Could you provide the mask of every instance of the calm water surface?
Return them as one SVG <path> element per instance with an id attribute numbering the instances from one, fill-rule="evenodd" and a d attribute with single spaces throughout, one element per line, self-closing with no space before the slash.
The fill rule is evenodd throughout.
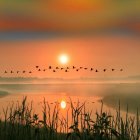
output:
<path id="1" fill-rule="evenodd" d="M 39 115 L 42 111 L 42 106 L 44 97 L 50 104 L 51 108 L 53 108 L 56 101 L 61 102 L 61 100 L 65 100 L 67 103 L 68 101 L 66 109 L 60 111 L 65 114 L 65 110 L 66 110 L 70 107 L 69 103 L 70 97 L 75 105 L 79 99 L 79 102 L 82 104 L 85 100 L 86 104 L 86 109 L 89 110 L 93 110 L 94 114 L 97 110 L 100 111 L 101 105 L 100 99 L 101 100 L 103 100 L 104 104 L 104 111 L 109 111 L 114 114 L 115 113 L 118 106 L 119 99 L 121 102 L 121 106 L 122 114 L 125 114 L 125 110 L 128 103 L 129 111 L 132 115 L 136 113 L 136 109 L 140 106 L 140 84 L 138 83 L 132 84 L 128 83 L 130 84 L 1 84 L 0 87 L 0 110 L 2 113 L 2 108 L 8 106 L 13 102 L 15 103 L 22 100 L 24 96 L 27 96 L 28 102 L 29 104 L 32 100 L 33 101 L 34 109 L 34 111 L 38 113 Z"/>

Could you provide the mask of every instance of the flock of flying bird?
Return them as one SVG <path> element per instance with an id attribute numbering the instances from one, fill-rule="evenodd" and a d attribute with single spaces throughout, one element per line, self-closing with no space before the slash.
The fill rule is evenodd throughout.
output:
<path id="1" fill-rule="evenodd" d="M 100 71 L 97 69 L 95 69 L 91 67 L 92 68 L 84 67 L 78 67 L 74 66 L 70 67 L 63 68 L 65 67 L 57 67 L 59 66 L 56 67 L 48 66 L 48 68 L 42 69 L 38 66 L 35 66 L 36 70 L 36 71 L 41 72 L 41 71 L 46 72 L 48 70 L 50 70 L 55 73 L 56 71 L 57 73 L 59 69 L 60 70 L 62 71 L 62 70 L 67 73 L 68 72 L 70 72 L 70 70 L 76 70 L 74 71 L 79 72 L 81 70 L 87 70 L 93 72 L 91 71 L 98 73 L 96 72 L 101 72 L 101 70 Z M 32 71 L 24 71 L 26 70 L 20 71 L 12 71 L 14 70 L 9 71 L 5 70 L 4 72 L 5 74 L 9 73 L 14 74 L 12 73 L 17 73 L 17 74 L 21 73 L 25 74 L 26 73 L 32 74 L 34 72 Z M 104 72 L 109 71 L 109 69 L 103 69 L 102 71 Z M 111 71 L 113 72 L 114 71 L 118 71 L 116 69 L 112 68 Z M 118 70 L 121 72 L 124 70 L 122 68 Z"/>

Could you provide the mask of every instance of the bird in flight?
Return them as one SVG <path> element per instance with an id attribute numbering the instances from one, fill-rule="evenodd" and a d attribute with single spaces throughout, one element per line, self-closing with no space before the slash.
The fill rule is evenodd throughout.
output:
<path id="1" fill-rule="evenodd" d="M 38 71 L 41 71 L 41 69 L 38 69 Z"/>
<path id="2" fill-rule="evenodd" d="M 120 71 L 123 71 L 123 69 L 120 69 Z"/>
<path id="3" fill-rule="evenodd" d="M 12 70 L 11 73 L 14 73 Z"/>
<path id="4" fill-rule="evenodd" d="M 84 68 L 86 70 L 89 68 Z"/>
<path id="5" fill-rule="evenodd" d="M 106 72 L 106 69 L 103 69 L 104 72 Z"/>
<path id="6" fill-rule="evenodd" d="M 112 69 L 112 71 L 115 71 L 115 69 Z"/>
<path id="7" fill-rule="evenodd" d="M 93 68 L 89 69 L 92 71 L 93 71 Z"/>
<path id="8" fill-rule="evenodd" d="M 20 71 L 17 71 L 17 75 L 19 72 Z"/>
<path id="9" fill-rule="evenodd" d="M 70 72 L 67 70 L 65 70 L 65 72 Z"/>
<path id="10" fill-rule="evenodd" d="M 36 68 L 39 68 L 39 66 L 36 66 Z"/>
<path id="11" fill-rule="evenodd" d="M 99 72 L 96 68 L 96 71 L 94 72 Z"/>
<path id="12" fill-rule="evenodd" d="M 56 72 L 54 69 L 53 72 Z"/>
<path id="13" fill-rule="evenodd" d="M 49 69 L 52 69 L 52 66 L 49 66 Z"/>
<path id="14" fill-rule="evenodd" d="M 73 70 L 74 69 L 77 67 L 73 66 Z"/>
<path id="15" fill-rule="evenodd" d="M 26 71 L 23 71 L 24 74 Z"/>
<path id="16" fill-rule="evenodd" d="M 6 70 L 4 73 L 8 73 Z"/>

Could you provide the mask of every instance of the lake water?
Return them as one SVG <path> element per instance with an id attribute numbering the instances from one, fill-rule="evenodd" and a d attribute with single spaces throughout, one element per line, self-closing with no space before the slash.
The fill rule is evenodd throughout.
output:
<path id="1" fill-rule="evenodd" d="M 125 115 L 125 112 L 127 104 L 128 104 L 129 111 L 131 115 L 135 115 L 137 107 L 139 107 L 140 105 L 140 84 L 138 83 L 129 83 L 125 84 L 1 84 L 0 87 L 0 111 L 1 113 L 3 108 L 10 105 L 14 102 L 15 103 L 18 101 L 22 101 L 23 97 L 26 96 L 29 104 L 32 100 L 33 102 L 33 108 L 35 112 L 39 114 L 42 113 L 42 107 L 43 99 L 45 98 L 50 104 L 51 108 L 53 108 L 55 102 L 61 102 L 61 100 L 65 100 L 66 102 L 70 102 L 70 97 L 75 105 L 78 99 L 80 103 L 86 102 L 86 109 L 90 111 L 91 110 L 92 110 L 94 114 L 96 111 L 100 111 L 101 105 L 100 99 L 101 100 L 103 100 L 104 104 L 104 111 L 107 111 L 113 113 L 111 114 L 115 114 L 118 107 L 118 103 L 120 99 L 121 105 L 121 109 L 122 115 Z M 63 115 L 65 115 L 66 111 L 70 106 L 68 103 L 66 109 L 62 109 L 60 110 Z M 1 114 L 2 117 L 2 112 Z"/>

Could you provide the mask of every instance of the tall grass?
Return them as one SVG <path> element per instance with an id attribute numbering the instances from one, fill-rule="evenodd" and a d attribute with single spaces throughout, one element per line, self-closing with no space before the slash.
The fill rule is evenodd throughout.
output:
<path id="1" fill-rule="evenodd" d="M 136 117 L 129 116 L 128 104 L 126 110 L 126 117 L 122 119 L 121 112 L 121 104 L 119 100 L 117 112 L 114 116 L 109 112 L 105 112 L 103 108 L 103 103 L 101 100 L 101 109 L 97 111 L 94 115 L 94 120 L 92 111 L 87 111 L 85 102 L 80 105 L 79 100 L 75 106 L 70 98 L 70 108 L 66 112 L 66 116 L 61 116 L 60 111 L 59 102 L 55 102 L 53 109 L 50 105 L 45 99 L 43 100 L 42 111 L 42 117 L 41 117 L 33 111 L 33 103 L 27 104 L 27 97 L 24 97 L 21 103 L 17 102 L 17 104 L 13 103 L 2 111 L 3 117 L 0 121 L 0 140 L 139 140 L 140 131 L 139 116 L 138 108 L 137 110 Z"/>

